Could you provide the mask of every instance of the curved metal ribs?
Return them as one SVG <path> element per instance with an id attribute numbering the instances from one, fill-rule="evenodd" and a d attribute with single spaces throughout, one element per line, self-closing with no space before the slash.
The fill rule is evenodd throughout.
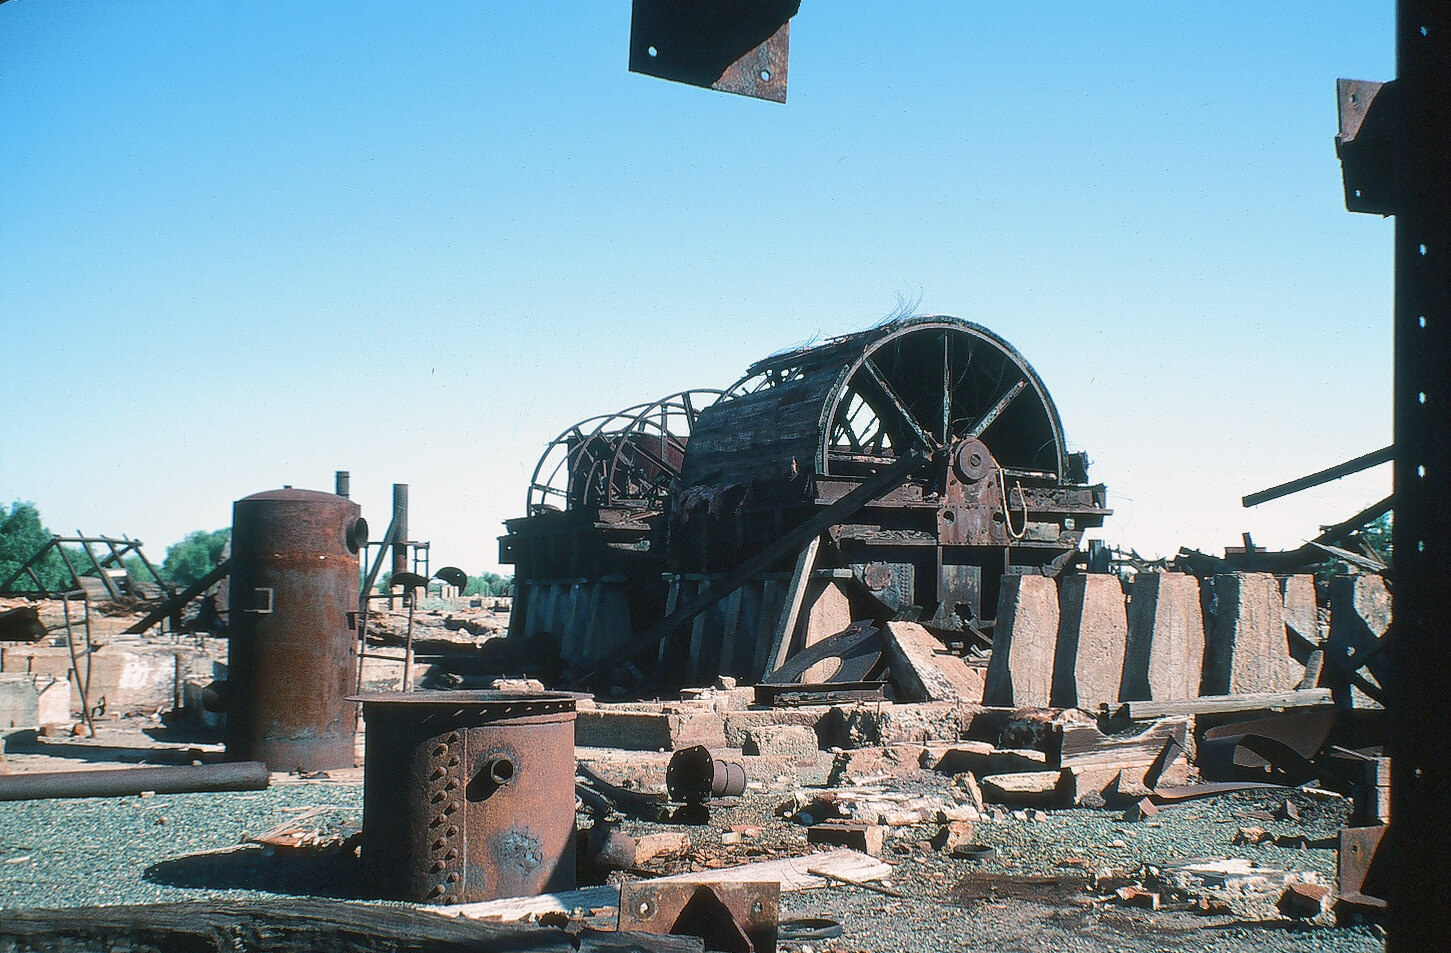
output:
<path id="1" fill-rule="evenodd" d="M 550 442 L 536 466 L 526 497 L 526 512 L 532 516 L 546 511 L 595 507 L 658 508 L 672 481 L 679 475 L 687 442 L 699 413 L 723 394 L 711 388 L 678 392 L 652 402 L 636 405 L 614 414 L 598 415 L 575 423 Z"/>

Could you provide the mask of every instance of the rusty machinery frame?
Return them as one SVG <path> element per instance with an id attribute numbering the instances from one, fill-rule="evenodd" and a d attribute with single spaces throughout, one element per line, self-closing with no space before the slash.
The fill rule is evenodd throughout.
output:
<path id="1" fill-rule="evenodd" d="M 1397 78 L 1389 85 L 1340 81 L 1341 133 L 1336 143 L 1343 165 L 1348 209 L 1395 215 L 1394 370 L 1394 621 L 1383 643 L 1392 663 L 1389 690 L 1389 750 L 1392 760 L 1392 821 L 1384 844 L 1390 871 L 1388 950 L 1438 950 L 1445 946 L 1440 897 L 1446 847 L 1451 838 L 1451 768 L 1436 712 L 1444 708 L 1446 672 L 1451 671 L 1451 642 L 1443 628 L 1451 618 L 1451 591 L 1444 578 L 1451 549 L 1451 396 L 1445 369 L 1451 365 L 1451 96 L 1451 5 L 1433 0 L 1399 0 L 1396 19 Z"/>

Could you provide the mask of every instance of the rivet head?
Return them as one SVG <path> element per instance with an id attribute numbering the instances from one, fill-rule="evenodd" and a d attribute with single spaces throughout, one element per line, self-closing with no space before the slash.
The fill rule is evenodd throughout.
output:
<path id="1" fill-rule="evenodd" d="M 455 871 L 447 874 L 446 879 L 447 883 L 457 883 L 460 879 L 459 873 Z"/>
<path id="2" fill-rule="evenodd" d="M 435 871 L 442 871 L 447 867 L 446 863 L 442 860 L 438 860 L 440 861 L 435 861 L 431 868 Z"/>
<path id="3" fill-rule="evenodd" d="M 451 825 L 446 829 L 446 835 L 449 837 L 454 837 L 458 832 L 458 827 Z"/>

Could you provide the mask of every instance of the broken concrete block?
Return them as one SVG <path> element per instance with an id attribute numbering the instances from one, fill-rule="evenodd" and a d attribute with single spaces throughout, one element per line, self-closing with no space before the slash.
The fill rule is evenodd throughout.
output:
<path id="1" fill-rule="evenodd" d="M 743 754 L 765 756 L 799 756 L 814 755 L 818 750 L 818 740 L 814 729 L 799 725 L 771 725 L 754 727 L 746 729 L 742 748 Z"/>
<path id="2" fill-rule="evenodd" d="M 723 727 L 724 747 L 745 748 L 747 731 L 754 728 L 783 725 L 794 725 L 806 727 L 815 732 L 822 721 L 832 715 L 833 709 L 826 706 L 804 706 L 799 708 L 729 711 L 720 714 Z"/>
<path id="3" fill-rule="evenodd" d="M 968 771 L 953 776 L 951 791 L 960 804 L 970 807 L 975 811 L 981 814 L 985 809 L 985 799 L 979 783 L 974 775 Z"/>
<path id="4" fill-rule="evenodd" d="M 692 844 L 685 833 L 667 831 L 641 835 L 636 838 L 636 863 L 643 863 L 658 856 L 681 853 L 689 849 Z"/>
<path id="5" fill-rule="evenodd" d="M 1287 886 L 1277 905 L 1279 910 L 1287 916 L 1296 919 L 1314 920 L 1329 917 L 1333 902 L 1333 891 L 1329 886 L 1317 883 L 1293 882 Z"/>
<path id="6" fill-rule="evenodd" d="M 622 704 L 618 705 L 599 705 L 592 710 L 577 712 L 575 724 L 575 744 L 582 747 L 606 747 L 645 751 L 670 750 L 698 745 L 714 748 L 727 747 L 720 714 L 705 706 L 679 707 Z"/>
<path id="7" fill-rule="evenodd" d="M 1319 624 L 1319 616 L 1314 579 L 1311 574 L 1295 574 L 1284 577 L 1281 582 L 1281 590 L 1284 609 L 1284 618 L 1287 628 L 1309 642 L 1317 644 L 1322 640 Z"/>
<path id="8" fill-rule="evenodd" d="M 848 596 L 840 584 L 834 580 L 813 580 L 809 587 L 802 613 L 805 620 L 803 648 L 813 646 L 818 642 L 847 628 L 853 622 Z M 831 668 L 839 667 L 839 660 L 828 659 L 816 664 L 824 667 L 814 672 L 810 668 L 801 681 L 808 683 L 825 681 L 834 674 L 834 670 L 827 670 L 826 663 L 836 662 Z"/>
<path id="9" fill-rule="evenodd" d="M 73 690 L 69 678 L 59 679 L 37 679 L 37 717 L 40 726 L 72 723 L 72 702 Z"/>
<path id="10" fill-rule="evenodd" d="M 981 778 L 980 783 L 983 796 L 988 802 L 1011 805 L 1049 807 L 1066 803 L 1066 797 L 1063 787 L 1063 772 L 1056 770 L 1002 774 Z"/>
<path id="11" fill-rule="evenodd" d="M 1333 676 L 1357 651 L 1373 644 L 1386 634 L 1392 619 L 1390 594 L 1382 577 L 1377 575 L 1334 576 L 1330 583 L 1330 629 L 1326 647 L 1326 668 L 1331 677 L 1326 683 L 1334 686 L 1336 703 L 1344 708 L 1353 702 L 1359 707 L 1370 703 L 1360 692 L 1345 685 L 1343 680 Z M 1382 652 L 1367 661 L 1365 670 L 1380 684 L 1385 685 L 1388 674 L 1388 656 Z"/>
<path id="12" fill-rule="evenodd" d="M 1287 691 L 1295 688 L 1299 680 L 1292 670 L 1283 612 L 1283 598 L 1278 581 L 1269 573 L 1237 572 L 1216 575 L 1213 580 L 1213 592 L 1216 611 L 1208 634 L 1201 694 L 1218 695 Z"/>
<path id="13" fill-rule="evenodd" d="M 895 682 L 903 692 L 904 699 L 918 701 L 978 702 L 982 696 L 983 685 L 980 675 L 960 658 L 948 653 L 945 646 L 922 625 L 912 622 L 889 622 L 883 635 L 884 650 Z"/>
<path id="14" fill-rule="evenodd" d="M 40 726 L 38 711 L 39 692 L 36 686 L 36 676 L 21 674 L 0 675 L 0 729 L 19 728 L 35 728 Z"/>
<path id="15" fill-rule="evenodd" d="M 1128 627 L 1120 700 L 1182 700 L 1198 696 L 1203 667 L 1205 639 L 1198 580 L 1192 574 L 1166 573 L 1140 573 L 1129 588 Z"/>
<path id="16" fill-rule="evenodd" d="M 1160 909 L 1161 897 L 1159 893 L 1145 890 L 1132 884 L 1118 888 L 1115 892 L 1117 899 L 1125 905 L 1139 907 L 1151 910 L 1156 910 Z"/>
<path id="17" fill-rule="evenodd" d="M 1048 766 L 1048 759 L 1044 752 L 1032 749 L 999 749 L 986 742 L 965 739 L 948 747 L 930 746 L 923 752 L 926 758 L 924 765 L 940 773 L 951 774 L 970 772 L 979 776 L 1041 770 Z"/>
<path id="18" fill-rule="evenodd" d="M 874 856 L 880 856 L 885 837 L 885 828 L 880 825 L 848 821 L 827 821 L 808 828 L 807 835 L 808 843 L 850 848 Z"/>
<path id="19" fill-rule="evenodd" d="M 947 703 L 899 704 L 889 705 L 864 704 L 835 709 L 837 723 L 825 736 L 836 738 L 840 747 L 860 748 L 906 743 L 927 744 L 932 742 L 955 741 L 963 735 L 973 716 L 973 709 L 966 705 Z"/>
<path id="20" fill-rule="evenodd" d="M 918 773 L 922 749 L 916 746 L 906 744 L 871 748 L 839 750 L 834 755 L 827 783 L 832 786 L 862 783 L 863 779 L 887 776 L 903 777 Z"/>
<path id="21" fill-rule="evenodd" d="M 1197 903 L 1201 902 L 1204 908 L 1222 910 L 1246 921 L 1273 921 L 1281 919 L 1280 900 L 1292 884 L 1328 886 L 1325 876 L 1315 871 L 1298 870 L 1294 871 L 1263 867 L 1245 858 L 1229 858 L 1207 861 L 1184 861 L 1153 868 L 1146 880 L 1146 887 L 1159 890 Z"/>
<path id="22" fill-rule="evenodd" d="M 1054 579 L 1039 575 L 1005 575 L 1001 580 L 991 660 L 988 667 L 983 697 L 983 704 L 1007 707 L 1046 706 L 1051 703 L 1054 662 L 1059 621 L 1059 601 Z"/>
<path id="23" fill-rule="evenodd" d="M 1081 574 L 1058 579 L 1059 619 L 1053 669 L 1051 704 L 1056 707 L 1096 708 L 1119 700 L 1127 634 L 1127 612 L 1122 582 L 1111 574 Z"/>
<path id="24" fill-rule="evenodd" d="M 973 843 L 975 829 L 972 821 L 960 820 L 946 822 L 931 839 L 931 844 L 936 850 L 950 852 L 959 847 Z"/>

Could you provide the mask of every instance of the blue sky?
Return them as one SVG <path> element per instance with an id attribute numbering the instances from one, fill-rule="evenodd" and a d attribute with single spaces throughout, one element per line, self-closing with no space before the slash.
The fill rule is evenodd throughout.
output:
<path id="1" fill-rule="evenodd" d="M 904 298 L 996 329 L 1036 366 L 1117 512 L 1099 535 L 1145 553 L 1222 548 L 1250 529 L 1259 543 L 1289 547 L 1389 492 L 1388 468 L 1246 512 L 1239 496 L 1390 442 L 1391 221 L 1345 212 L 1334 149 L 1336 76 L 1388 80 L 1394 73 L 1391 3 L 1048 4 L 804 2 L 792 25 L 789 102 L 784 107 L 627 73 L 628 0 L 573 3 L 17 0 L 0 4 L 0 393 L 0 500 L 33 499 L 52 529 L 139 536 L 156 556 L 190 530 L 227 525 L 233 499 L 284 484 L 330 489 L 334 469 L 348 469 L 366 516 L 386 524 L 391 482 L 410 483 L 413 536 L 433 540 L 435 563 L 494 569 L 501 520 L 521 514 L 528 478 L 547 441 L 571 422 L 690 387 L 725 387 L 766 353 L 873 324 Z"/>

